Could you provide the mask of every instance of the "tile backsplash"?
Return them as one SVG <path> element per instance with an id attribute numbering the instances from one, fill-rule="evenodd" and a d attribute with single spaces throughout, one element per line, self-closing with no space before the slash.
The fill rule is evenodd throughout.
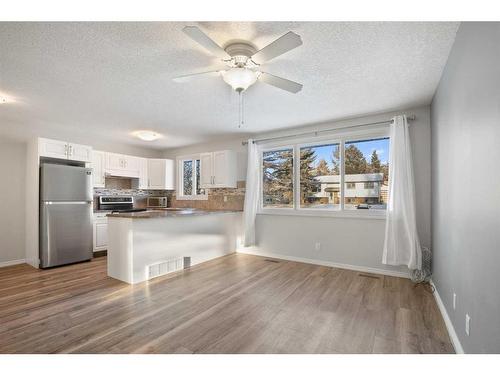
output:
<path id="1" fill-rule="evenodd" d="M 175 191 L 168 192 L 169 207 L 188 208 L 192 208 L 216 210 L 243 210 L 245 191 L 245 181 L 237 181 L 237 188 L 221 188 L 207 189 L 208 193 L 208 200 L 177 200 Z"/>
<path id="2" fill-rule="evenodd" d="M 106 178 L 106 183 L 105 188 L 94 188 L 94 207 L 96 211 L 98 208 L 98 196 L 134 196 L 134 207 L 139 208 L 145 208 L 147 203 L 147 196 L 159 196 L 163 197 L 171 195 L 172 191 L 162 190 L 145 190 L 132 188 L 132 183 L 131 179 L 119 178 Z"/>
<path id="3" fill-rule="evenodd" d="M 106 178 L 106 188 L 94 188 L 94 206 L 97 211 L 98 207 L 98 196 L 133 196 L 135 208 L 146 208 L 147 196 L 155 196 L 168 197 L 168 207 L 185 208 L 193 208 L 215 210 L 243 210 L 245 191 L 245 181 L 237 181 L 237 188 L 221 188 L 207 189 L 208 195 L 208 200 L 176 200 L 176 191 L 168 190 L 151 190 L 133 189 L 131 179 L 115 178 Z"/>

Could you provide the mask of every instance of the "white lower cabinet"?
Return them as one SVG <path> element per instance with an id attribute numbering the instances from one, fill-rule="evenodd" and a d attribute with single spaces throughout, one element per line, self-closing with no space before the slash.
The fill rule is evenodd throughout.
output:
<path id="1" fill-rule="evenodd" d="M 99 251 L 106 250 L 108 245 L 108 219 L 105 213 L 94 213 L 93 234 L 93 248 L 94 252 Z"/>

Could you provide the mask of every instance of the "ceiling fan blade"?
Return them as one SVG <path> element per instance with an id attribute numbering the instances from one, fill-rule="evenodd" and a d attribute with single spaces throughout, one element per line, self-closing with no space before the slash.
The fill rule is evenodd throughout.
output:
<path id="1" fill-rule="evenodd" d="M 263 82 L 281 89 L 293 93 L 297 93 L 302 90 L 303 85 L 299 83 L 263 72 L 260 72 L 259 81 Z"/>
<path id="2" fill-rule="evenodd" d="M 300 36 L 290 31 L 274 41 L 254 54 L 251 58 L 255 63 L 260 64 L 270 60 L 291 50 L 303 44 Z"/>
<path id="3" fill-rule="evenodd" d="M 185 75 L 173 78 L 173 81 L 179 83 L 191 81 L 193 79 L 202 78 L 212 76 L 217 76 L 224 70 L 218 70 L 214 71 L 210 71 Z"/>
<path id="4" fill-rule="evenodd" d="M 196 26 L 187 26 L 183 28 L 183 32 L 196 42 L 202 46 L 214 55 L 222 59 L 230 59 L 231 57 L 226 51 L 215 42 Z"/>

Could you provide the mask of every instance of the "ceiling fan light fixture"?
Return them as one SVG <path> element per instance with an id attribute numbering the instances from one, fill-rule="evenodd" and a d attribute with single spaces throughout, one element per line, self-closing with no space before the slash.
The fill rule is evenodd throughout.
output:
<path id="1" fill-rule="evenodd" d="M 222 73 L 223 80 L 232 87 L 235 91 L 240 92 L 244 91 L 249 87 L 256 82 L 257 78 L 258 78 L 256 72 L 246 68 L 232 68 Z"/>
<path id="2" fill-rule="evenodd" d="M 137 131 L 133 133 L 135 136 L 144 141 L 154 141 L 162 137 L 161 136 L 160 134 L 153 131 L 145 130 L 140 130 L 142 131 Z"/>

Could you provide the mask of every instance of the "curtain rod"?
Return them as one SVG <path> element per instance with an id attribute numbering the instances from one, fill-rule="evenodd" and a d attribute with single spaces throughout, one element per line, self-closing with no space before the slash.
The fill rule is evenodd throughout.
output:
<path id="1" fill-rule="evenodd" d="M 312 131 L 296 134 L 281 136 L 257 139 L 254 140 L 253 143 L 263 142 L 264 141 L 279 140 L 298 137 L 310 135 L 318 136 L 321 133 L 329 132 L 339 130 L 354 128 L 365 126 L 374 125 L 391 124 L 393 120 L 387 120 L 385 121 L 373 122 L 354 125 L 342 127 L 325 129 L 314 131 Z M 412 121 L 416 119 L 416 115 L 411 115 L 406 117 L 408 121 Z M 247 145 L 249 141 L 243 141 L 241 145 Z"/>

